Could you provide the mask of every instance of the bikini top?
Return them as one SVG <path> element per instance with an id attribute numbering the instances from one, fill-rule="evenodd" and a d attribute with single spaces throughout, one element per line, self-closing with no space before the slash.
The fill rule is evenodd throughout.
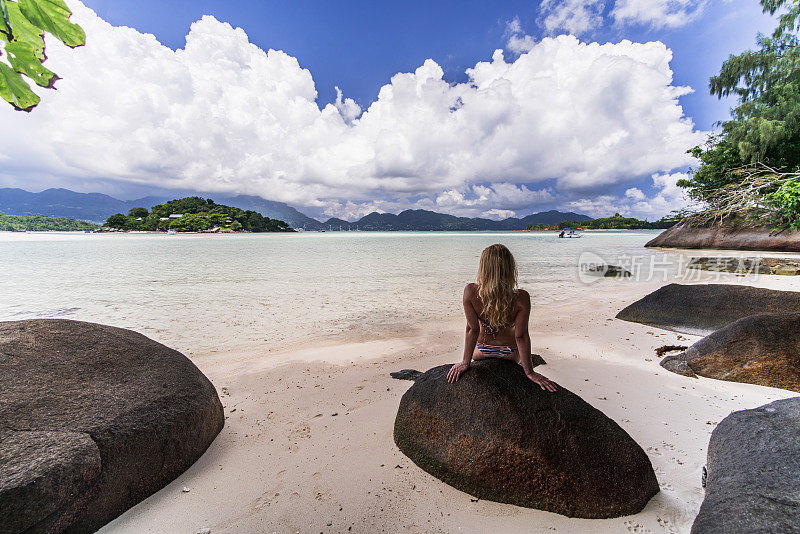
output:
<path id="1" fill-rule="evenodd" d="M 500 331 L 504 329 L 513 327 L 514 325 L 513 321 L 499 326 L 495 328 L 488 323 L 484 321 L 479 315 L 478 317 L 479 323 L 481 326 L 485 335 L 493 336 L 493 339 Z"/>
<path id="2" fill-rule="evenodd" d="M 484 335 L 484 339 L 489 335 L 493 340 L 500 332 L 500 331 L 506 328 L 511 328 L 514 324 L 510 324 L 502 325 L 498 328 L 493 327 L 479 318 L 479 322 L 483 330 Z"/>

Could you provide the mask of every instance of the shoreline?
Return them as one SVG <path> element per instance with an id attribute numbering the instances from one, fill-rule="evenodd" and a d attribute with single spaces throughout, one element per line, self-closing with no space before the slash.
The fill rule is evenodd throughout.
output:
<path id="1" fill-rule="evenodd" d="M 202 458 L 178 479 L 104 527 L 100 532 L 196 532 L 207 527 L 212 533 L 251 531 L 304 532 L 422 531 L 647 532 L 688 532 L 704 495 L 700 480 L 708 439 L 716 423 L 732 411 L 760 405 L 797 394 L 773 388 L 679 376 L 662 369 L 654 350 L 662 345 L 689 344 L 700 338 L 613 319 L 621 308 L 668 282 L 626 283 L 599 284 L 580 299 L 534 307 L 531 323 L 532 351 L 543 356 L 547 364 L 537 370 L 577 394 L 615 420 L 642 446 L 652 461 L 662 489 L 639 515 L 604 520 L 571 519 L 552 513 L 474 499 L 422 471 L 396 449 L 391 435 L 399 399 L 412 383 L 390 379 L 389 372 L 405 368 L 425 369 L 460 359 L 463 320 L 432 321 L 418 335 L 374 339 L 266 354 L 260 349 L 196 354 L 190 357 L 213 382 L 225 407 L 226 426 Z M 755 285 L 788 288 L 792 281 L 762 278 Z"/>
<path id="2" fill-rule="evenodd" d="M 165 235 L 186 234 L 274 234 L 297 233 L 360 233 L 364 234 L 375 233 L 474 233 L 480 234 L 484 233 L 557 233 L 561 231 L 556 229 L 548 230 L 527 230 L 523 229 L 517 230 L 449 230 L 445 229 L 437 230 L 408 230 L 404 229 L 390 230 L 304 230 L 294 228 L 290 231 L 272 231 L 258 232 L 246 231 L 212 232 L 208 231 L 200 232 L 176 232 L 171 234 L 167 231 L 123 230 L 1 230 L 0 233 L 16 234 L 20 233 L 49 234 L 146 234 Z M 607 229 L 582 229 L 581 232 L 593 233 L 614 232 L 663 232 L 663 229 L 641 228 L 624 228 L 616 229 L 611 228 Z"/>

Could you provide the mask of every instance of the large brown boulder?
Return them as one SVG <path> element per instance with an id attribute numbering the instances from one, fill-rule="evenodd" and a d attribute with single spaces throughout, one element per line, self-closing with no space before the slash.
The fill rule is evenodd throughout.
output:
<path id="1" fill-rule="evenodd" d="M 214 386 L 185 356 L 138 333 L 124 329 L 76 321 L 44 320 L 0 322 L 0 499 L 0 532 L 86 532 L 95 530 L 169 483 L 199 458 L 224 426 L 224 413 Z"/>
<path id="2" fill-rule="evenodd" d="M 800 312 L 800 292 L 771 290 L 741 285 L 715 284 L 682 285 L 673 283 L 663 287 L 630 305 L 618 313 L 616 318 L 691 334 L 706 335 L 741 318 L 761 313 L 776 312 Z"/>
<path id="3" fill-rule="evenodd" d="M 698 341 L 681 354 L 665 357 L 660 364 L 668 370 L 688 376 L 698 376 L 786 389 L 800 392 L 800 313 L 772 313 L 750 316 L 734 322 Z"/>
<path id="4" fill-rule="evenodd" d="M 706 495 L 692 528 L 692 534 L 720 534 L 743 533 L 782 534 L 800 533 L 800 396 L 778 401 L 753 409 L 734 412 L 720 422 L 712 434 L 708 450 Z"/>
<path id="5" fill-rule="evenodd" d="M 724 249 L 766 251 L 800 252 L 800 232 L 787 230 L 778 231 L 766 226 L 749 226 L 731 221 L 727 221 L 723 224 L 712 223 L 704 224 L 699 224 L 688 217 L 644 245 L 648 247 L 681 248 L 696 249 Z"/>
<path id="6" fill-rule="evenodd" d="M 572 517 L 607 518 L 638 513 L 660 489 L 647 454 L 619 425 L 576 395 L 561 387 L 554 393 L 547 393 L 527 378 L 518 364 L 506 360 L 488 359 L 473 363 L 455 384 L 448 383 L 446 377 L 450 364 L 436 367 L 421 375 L 402 398 L 395 422 L 394 439 L 400 450 L 422 469 L 454 487 L 479 498 L 549 511 Z"/>

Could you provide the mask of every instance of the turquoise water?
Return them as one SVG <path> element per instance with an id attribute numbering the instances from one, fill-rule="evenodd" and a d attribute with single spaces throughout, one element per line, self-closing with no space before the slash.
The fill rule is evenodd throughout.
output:
<path id="1" fill-rule="evenodd" d="M 138 234 L 0 234 L 0 320 L 54 317 L 90 321 L 132 328 L 188 354 L 260 346 L 277 349 L 336 337 L 345 340 L 363 339 L 424 328 L 426 323 L 460 316 L 463 286 L 474 279 L 481 249 L 498 241 L 507 245 L 518 259 L 521 286 L 532 292 L 535 306 L 544 306 L 554 301 L 577 298 L 591 288 L 577 278 L 577 259 L 588 249 L 609 260 L 636 258 L 646 269 L 654 257 L 665 253 L 642 248 L 657 231 L 587 232 L 582 239 L 558 239 L 554 233 L 429 233 L 402 233 L 340 232 L 285 234 L 189 235 Z"/>

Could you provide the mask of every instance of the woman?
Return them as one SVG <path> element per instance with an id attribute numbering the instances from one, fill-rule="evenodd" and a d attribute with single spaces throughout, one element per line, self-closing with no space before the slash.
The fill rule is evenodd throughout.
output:
<path id="1" fill-rule="evenodd" d="M 552 392 L 556 390 L 555 384 L 542 375 L 534 371 L 531 359 L 531 345 L 528 327 L 531 306 L 529 293 L 517 287 L 517 264 L 508 248 L 501 244 L 495 244 L 485 249 L 481 255 L 476 283 L 469 283 L 464 290 L 463 304 L 467 321 L 463 361 L 452 366 L 448 374 L 448 382 L 455 382 L 470 366 L 471 361 L 494 357 L 508 359 L 521 364 L 527 376 L 544 390 Z"/>

